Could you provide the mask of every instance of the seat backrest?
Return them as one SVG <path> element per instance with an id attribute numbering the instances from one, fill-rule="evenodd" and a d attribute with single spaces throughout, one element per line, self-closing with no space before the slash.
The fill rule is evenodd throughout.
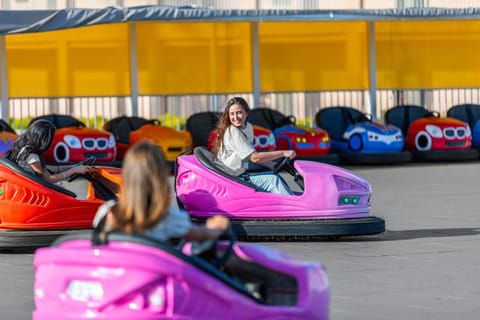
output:
<path id="1" fill-rule="evenodd" d="M 0 120 L 0 132 L 8 132 L 16 134 L 16 133 L 9 125 L 5 120 L 1 119 Z"/>
<path id="2" fill-rule="evenodd" d="M 116 141 L 124 144 L 128 144 L 130 139 L 130 133 L 132 129 L 128 116 L 120 116 L 109 121 L 104 125 L 104 129 L 112 133 Z"/>
<path id="3" fill-rule="evenodd" d="M 252 184 L 246 181 L 240 177 L 246 171 L 243 169 L 237 170 L 233 170 L 227 167 L 215 162 L 215 159 L 213 153 L 209 151 L 206 147 L 195 147 L 193 152 L 196 158 L 202 165 L 211 170 L 221 175 L 237 182 L 241 184 L 257 190 L 258 188 Z"/>
<path id="4" fill-rule="evenodd" d="M 328 132 L 329 136 L 334 140 L 343 140 L 343 135 L 347 128 L 349 124 L 349 122 L 346 115 L 350 114 L 345 112 L 343 107 L 337 106 L 335 107 L 329 107 L 321 109 L 317 112 L 315 116 L 315 120 L 317 127 L 321 128 Z"/>
<path id="5" fill-rule="evenodd" d="M 430 116 L 433 114 L 424 108 L 419 106 L 413 105 L 402 105 L 400 106 L 396 106 L 388 110 L 385 115 L 385 120 L 386 124 L 391 124 L 401 129 L 404 136 L 406 136 L 411 123 L 418 119 Z"/>
<path id="6" fill-rule="evenodd" d="M 9 170 L 13 171 L 18 174 L 24 176 L 33 181 L 56 191 L 72 197 L 76 197 L 77 195 L 71 191 L 54 184 L 48 182 L 42 178 L 37 176 L 34 174 L 27 171 L 23 169 L 15 163 L 4 157 L 0 157 L 0 166 L 6 167 L 8 171 Z"/>
<path id="7" fill-rule="evenodd" d="M 189 117 L 186 122 L 186 128 L 190 133 L 192 137 L 194 147 L 199 146 L 208 147 L 208 140 L 211 133 L 216 127 L 221 114 L 222 113 L 216 112 L 207 111 L 194 114 Z"/>
<path id="8" fill-rule="evenodd" d="M 252 124 L 267 128 L 272 131 L 278 128 L 290 123 L 287 117 L 281 113 L 275 110 L 268 108 L 255 108 L 250 111 L 250 113 L 248 117 L 248 121 Z"/>
<path id="9" fill-rule="evenodd" d="M 134 131 L 139 129 L 146 124 L 150 122 L 150 121 L 144 118 L 139 117 L 135 116 L 132 116 L 128 118 L 129 120 L 131 130 Z"/>
<path id="10" fill-rule="evenodd" d="M 38 120 L 45 120 L 49 121 L 58 129 L 69 127 L 85 127 L 85 124 L 79 120 L 73 117 L 68 115 L 53 114 L 49 114 L 47 115 L 39 116 L 35 118 L 30 121 L 29 126 L 33 123 Z"/>
<path id="11" fill-rule="evenodd" d="M 480 105 L 474 104 L 462 104 L 460 105 L 456 105 L 451 107 L 447 112 L 447 116 L 460 120 L 469 124 L 470 129 L 473 131 L 478 120 L 480 120 Z"/>

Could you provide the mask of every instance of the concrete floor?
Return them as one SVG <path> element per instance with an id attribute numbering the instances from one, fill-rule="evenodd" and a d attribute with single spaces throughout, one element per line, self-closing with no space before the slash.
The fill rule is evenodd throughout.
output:
<path id="1" fill-rule="evenodd" d="M 386 218 L 387 231 L 383 235 L 335 241 L 279 243 L 262 243 L 285 251 L 297 259 L 321 262 L 327 267 L 331 289 L 330 315 L 333 320 L 367 319 L 371 320 L 406 319 L 433 319 L 437 320 L 458 319 L 477 319 L 480 312 L 480 278 L 479 274 L 480 256 L 480 163 L 474 163 L 421 165 L 417 164 L 388 167 L 351 167 L 354 172 L 366 178 L 372 185 L 374 193 L 372 199 L 372 214 Z M 29 319 L 34 308 L 32 295 L 33 277 L 33 254 L 17 253 L 2 253 L 0 264 L 1 282 L 0 319 Z"/>

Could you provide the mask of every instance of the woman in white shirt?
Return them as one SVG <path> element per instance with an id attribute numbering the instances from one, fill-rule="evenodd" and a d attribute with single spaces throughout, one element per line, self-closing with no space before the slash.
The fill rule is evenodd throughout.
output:
<path id="1" fill-rule="evenodd" d="M 248 161 L 258 164 L 262 164 L 270 168 L 274 168 L 272 161 L 285 157 L 292 160 L 296 155 L 294 150 L 281 150 L 265 152 L 257 152 L 253 146 L 253 127 L 247 120 L 250 109 L 247 102 L 242 97 L 235 97 L 228 100 L 227 105 L 218 123 L 218 132 L 213 151 L 217 162 L 234 170 L 243 169 L 248 169 Z M 257 173 L 249 175 L 249 180 L 254 184 L 260 188 L 260 191 L 291 195 L 292 192 L 281 177 L 270 172 L 265 173 Z"/>

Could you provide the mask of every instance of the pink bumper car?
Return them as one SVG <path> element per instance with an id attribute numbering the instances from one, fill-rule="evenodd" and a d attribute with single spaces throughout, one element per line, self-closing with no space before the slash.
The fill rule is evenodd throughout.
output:
<path id="1" fill-rule="evenodd" d="M 33 319 L 179 319 L 240 319 L 244 320 L 253 319 L 310 319 L 323 320 L 329 317 L 329 283 L 325 268 L 319 263 L 297 261 L 280 251 L 259 245 L 238 243 L 231 237 L 229 242 L 212 242 L 196 255 L 195 246 L 188 243 L 181 249 L 168 243 L 161 243 L 148 238 L 117 233 L 111 233 L 103 243 L 92 241 L 91 232 L 58 239 L 52 246 L 36 250 L 34 261 L 35 272 L 34 293 L 35 307 Z"/>

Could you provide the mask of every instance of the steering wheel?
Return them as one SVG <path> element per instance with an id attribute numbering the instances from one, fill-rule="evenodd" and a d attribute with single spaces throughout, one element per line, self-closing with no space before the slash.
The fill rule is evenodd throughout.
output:
<path id="1" fill-rule="evenodd" d="M 78 163 L 77 166 L 82 166 L 82 165 L 86 166 L 90 166 L 91 165 L 95 162 L 96 158 L 97 157 L 92 156 Z M 81 175 L 77 173 L 74 173 L 76 174 L 72 174 L 69 178 L 68 176 L 67 182 L 70 182 L 76 179 Z"/>
<path id="2" fill-rule="evenodd" d="M 236 236 L 231 226 L 229 226 L 225 233 L 229 242 L 227 247 L 221 256 L 217 256 L 217 249 L 218 239 L 204 241 L 202 242 L 192 242 L 191 250 L 191 254 L 200 257 L 211 264 L 218 268 L 222 268 L 225 264 L 233 252 L 233 248 L 236 241 Z"/>
<path id="3" fill-rule="evenodd" d="M 275 166 L 272 171 L 273 174 L 278 174 L 281 170 L 282 169 L 290 162 L 290 159 L 288 157 L 284 157 L 283 159 L 275 164 Z"/>

